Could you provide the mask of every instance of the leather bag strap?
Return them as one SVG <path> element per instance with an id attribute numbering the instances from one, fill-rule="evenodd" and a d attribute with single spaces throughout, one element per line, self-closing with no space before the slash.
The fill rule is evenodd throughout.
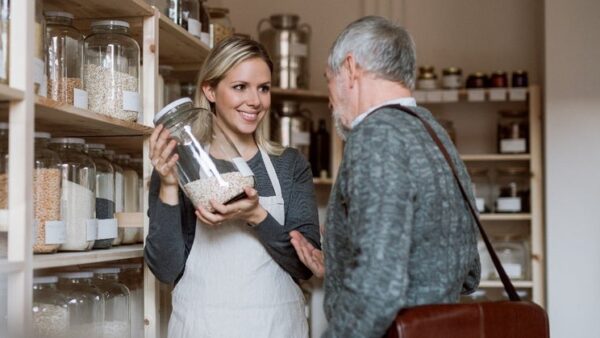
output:
<path id="1" fill-rule="evenodd" d="M 477 212 L 467 194 L 458 175 L 458 172 L 446 148 L 429 123 L 417 113 L 406 107 L 398 104 L 393 104 L 380 107 L 377 110 L 384 108 L 392 108 L 400 110 L 418 119 L 423 125 L 443 155 L 452 171 L 457 184 L 466 203 L 478 227 L 495 268 L 499 275 L 505 290 L 507 293 L 511 301 L 519 301 L 521 300 L 514 287 L 510 279 L 506 273 L 494 249 L 491 244 L 487 235 L 482 225 Z"/>

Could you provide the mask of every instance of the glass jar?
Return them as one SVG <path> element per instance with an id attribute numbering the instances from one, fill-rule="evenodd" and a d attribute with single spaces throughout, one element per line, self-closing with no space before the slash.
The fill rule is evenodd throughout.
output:
<path id="1" fill-rule="evenodd" d="M 37 277 L 33 279 L 33 302 L 32 311 L 34 336 L 37 337 L 59 338 L 66 337 L 69 329 L 69 307 L 67 298 L 57 289 L 58 277 L 54 276 L 48 276 L 46 277 Z"/>
<path id="2" fill-rule="evenodd" d="M 301 109 L 299 101 L 289 100 L 283 100 L 275 105 L 271 121 L 271 136 L 274 141 L 279 143 L 286 147 L 292 147 L 298 149 L 307 159 L 309 158 L 311 125 L 310 112 L 305 109 Z"/>
<path id="3" fill-rule="evenodd" d="M 460 303 L 477 303 L 490 301 L 487 294 L 486 290 L 482 289 L 478 289 L 476 290 L 470 294 L 464 295 L 462 295 L 460 299 Z"/>
<path id="4" fill-rule="evenodd" d="M 0 258 L 5 258 L 7 255 L 7 242 L 8 220 L 8 145 L 9 127 L 8 123 L 0 123 L 0 233 Z"/>
<path id="5" fill-rule="evenodd" d="M 493 279 L 493 277 L 496 272 L 495 266 L 493 264 L 491 257 L 487 248 L 484 241 L 479 236 L 477 247 L 480 259 L 481 273 L 481 280 L 488 280 Z"/>
<path id="6" fill-rule="evenodd" d="M 116 162 L 115 157 L 115 151 L 111 150 L 105 150 L 104 155 L 111 163 L 114 169 L 115 175 L 114 185 L 115 199 L 115 213 L 119 213 L 123 212 L 124 192 L 124 183 L 123 168 Z M 122 227 L 118 227 L 117 233 L 117 237 L 113 239 L 112 245 L 116 246 L 120 245 L 123 239 L 124 234 L 124 230 Z"/>
<path id="7" fill-rule="evenodd" d="M 170 18 L 176 24 L 181 26 L 182 24 L 182 10 L 181 1 L 183 0 L 167 0 L 167 8 L 165 12 L 166 16 Z"/>
<path id="8" fill-rule="evenodd" d="M 438 88 L 437 81 L 437 75 L 435 74 L 435 70 L 433 66 L 423 66 L 419 68 L 419 74 L 417 80 L 417 88 L 421 90 L 433 90 Z"/>
<path id="9" fill-rule="evenodd" d="M 4 84 L 8 84 L 9 68 L 9 35 L 10 17 L 9 0 L 0 0 L 0 83 Z"/>
<path id="10" fill-rule="evenodd" d="M 105 302 L 105 310 L 103 328 L 103 338 L 122 338 L 131 337 L 129 300 L 130 296 L 129 289 L 123 284 L 119 282 L 118 278 L 120 270 L 119 268 L 102 268 L 94 270 L 94 278 L 93 283 L 103 294 Z"/>
<path id="11" fill-rule="evenodd" d="M 467 77 L 466 86 L 467 89 L 480 89 L 488 87 L 488 76 L 485 74 L 481 72 L 478 72 L 471 74 Z"/>
<path id="12" fill-rule="evenodd" d="M 104 297 L 101 291 L 92 285 L 93 272 L 68 272 L 59 274 L 58 288 L 64 295 L 67 299 L 69 310 L 69 333 L 68 337 L 80 337 L 101 338 L 105 311 L 105 304 Z"/>
<path id="13" fill-rule="evenodd" d="M 144 207 L 144 194 L 143 189 L 144 181 L 143 176 L 144 178 L 143 169 L 143 158 L 131 158 L 130 163 L 132 167 L 138 175 L 138 203 L 139 203 L 138 207 L 138 211 L 143 213 L 145 212 Z M 138 228 L 137 235 L 137 243 L 143 243 L 144 235 L 143 227 Z"/>
<path id="14" fill-rule="evenodd" d="M 114 168 L 109 160 L 104 157 L 105 144 L 85 144 L 85 152 L 94 162 L 96 168 L 95 187 L 95 202 L 96 218 L 98 221 L 98 226 L 97 237 L 94 244 L 94 249 L 107 249 L 112 247 L 112 243 L 118 236 L 118 228 L 117 221 L 115 217 L 115 181 Z"/>
<path id="15" fill-rule="evenodd" d="M 46 40 L 45 42 L 46 34 L 46 22 L 43 13 L 43 6 L 41 0 L 36 0 L 35 5 L 34 43 L 34 63 L 33 74 L 34 90 L 35 94 L 45 97 L 47 96 L 47 72 L 45 59 L 46 53 Z"/>
<path id="16" fill-rule="evenodd" d="M 451 67 L 443 69 L 442 74 L 442 87 L 445 89 L 458 89 L 462 88 L 462 70 L 457 67 Z"/>
<path id="17" fill-rule="evenodd" d="M 139 83 L 140 49 L 136 41 L 129 35 L 129 22 L 115 20 L 94 21 L 91 26 L 93 32 L 85 40 L 85 54 L 84 84 L 88 94 L 89 109 L 94 112 L 129 121 L 136 121 L 140 110 Z"/>
<path id="18" fill-rule="evenodd" d="M 131 338 L 144 338 L 144 304 L 143 271 L 143 265 L 139 263 L 134 263 L 132 264 L 126 264 L 120 265 L 119 282 L 125 285 L 129 289 L 130 295 L 130 308 L 131 330 Z"/>
<path id="19" fill-rule="evenodd" d="M 181 26 L 194 36 L 201 39 L 201 33 L 200 8 L 200 4 L 199 0 L 181 0 L 182 16 L 182 22 Z"/>
<path id="20" fill-rule="evenodd" d="M 493 195 L 493 187 L 490 175 L 489 174 L 489 169 L 484 167 L 469 167 L 468 171 L 471 178 L 473 193 L 476 202 L 476 206 L 479 213 L 486 213 L 491 212 L 492 201 Z"/>
<path id="21" fill-rule="evenodd" d="M 208 46 L 210 46 L 210 26 L 211 20 L 205 6 L 206 0 L 199 0 L 199 14 L 201 25 L 201 41 Z"/>
<path id="22" fill-rule="evenodd" d="M 116 156 L 117 163 L 123 168 L 123 185 L 124 189 L 123 212 L 132 213 L 139 212 L 138 208 L 139 206 L 139 177 L 136 170 L 130 165 L 130 155 L 122 154 Z M 120 222 L 119 227 L 123 228 L 124 235 L 123 236 L 122 244 L 133 244 L 137 243 L 139 228 L 137 225 L 131 224 L 121 224 Z"/>
<path id="23" fill-rule="evenodd" d="M 230 11 L 226 8 L 208 7 L 206 9 L 210 18 L 210 46 L 211 48 L 218 44 L 221 41 L 233 35 L 235 31 L 228 15 Z"/>
<path id="24" fill-rule="evenodd" d="M 47 58 L 48 80 L 48 97 L 56 101 L 76 106 L 80 108 L 87 109 L 87 94 L 83 89 L 83 34 L 73 26 L 73 14 L 65 12 L 46 12 L 47 30 L 47 40 L 48 44 L 46 58 Z"/>
<path id="25" fill-rule="evenodd" d="M 511 86 L 514 88 L 523 88 L 528 86 L 528 75 L 526 71 L 522 70 L 517 70 L 512 73 Z"/>
<path id="26" fill-rule="evenodd" d="M 57 153 L 49 149 L 48 145 L 51 136 L 49 133 L 35 132 L 34 188 L 34 217 L 36 226 L 35 228 L 33 250 L 34 253 L 53 253 L 57 251 L 60 245 L 64 243 L 66 236 L 66 225 L 61 219 L 61 172 L 60 167 L 61 161 Z"/>
<path id="27" fill-rule="evenodd" d="M 498 168 L 497 183 L 499 190 L 498 197 L 496 200 L 496 212 L 501 213 L 512 213 L 529 212 L 529 199 L 530 191 L 529 187 L 530 183 L 530 173 L 527 168 L 519 167 Z"/>
<path id="28" fill-rule="evenodd" d="M 529 275 L 529 256 L 525 240 L 521 237 L 510 235 L 499 237 L 493 238 L 493 245 L 499 259 L 507 275 L 513 280 L 526 280 Z M 495 270 L 493 275 L 495 279 L 500 279 L 498 274 Z"/>
<path id="29" fill-rule="evenodd" d="M 251 170 L 227 135 L 223 131 L 218 120 L 211 111 L 193 107 L 192 100 L 188 98 L 183 98 L 168 105 L 159 112 L 154 119 L 154 125 L 162 124 L 169 131 L 171 136 L 177 143 L 176 150 L 179 157 L 177 162 L 178 176 L 179 183 L 183 190 L 193 203 L 196 208 L 202 207 L 210 211 L 214 210 L 210 203 L 211 198 L 220 203 L 226 204 L 245 196 L 244 187 L 254 187 L 254 176 Z"/>
<path id="30" fill-rule="evenodd" d="M 172 76 L 173 66 L 164 65 L 159 66 L 159 71 L 162 76 L 164 80 L 164 89 L 163 102 L 166 103 L 171 102 L 180 98 L 181 96 L 181 87 L 179 81 Z"/>
<path id="31" fill-rule="evenodd" d="M 95 165 L 91 158 L 83 153 L 84 140 L 79 138 L 54 138 L 50 140 L 50 148 L 57 152 L 61 161 L 60 165 L 62 177 L 61 206 L 61 219 L 66 225 L 66 236 L 65 241 L 58 250 L 65 251 L 84 251 L 92 248 L 97 234 L 97 222 L 95 218 L 95 192 L 96 170 Z"/>
<path id="32" fill-rule="evenodd" d="M 502 71 L 497 71 L 493 73 L 492 74 L 490 78 L 490 87 L 493 88 L 504 88 L 508 87 L 508 78 L 506 72 Z"/>
<path id="33" fill-rule="evenodd" d="M 529 134 L 529 130 L 528 115 L 526 111 L 506 111 L 504 110 L 499 112 L 500 117 L 498 124 L 498 149 L 499 153 L 510 153 L 515 154 L 528 152 Z"/>
<path id="34" fill-rule="evenodd" d="M 181 86 L 181 98 L 187 97 L 193 100 L 195 97 L 196 89 L 196 85 L 193 83 L 182 83 Z"/>

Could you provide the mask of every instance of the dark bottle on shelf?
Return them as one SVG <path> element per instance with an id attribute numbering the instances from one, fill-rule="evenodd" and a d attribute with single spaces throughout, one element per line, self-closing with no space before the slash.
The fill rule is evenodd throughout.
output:
<path id="1" fill-rule="evenodd" d="M 320 177 L 325 178 L 330 176 L 330 135 L 326 127 L 326 121 L 323 119 L 319 119 L 319 124 L 317 129 L 312 135 L 310 153 L 310 161 L 313 174 L 314 177 Z"/>

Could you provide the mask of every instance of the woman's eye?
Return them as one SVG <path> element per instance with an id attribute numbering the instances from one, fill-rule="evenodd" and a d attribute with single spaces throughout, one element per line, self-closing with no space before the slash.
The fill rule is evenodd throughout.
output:
<path id="1" fill-rule="evenodd" d="M 240 84 L 233 86 L 233 89 L 236 90 L 243 90 L 245 89 L 245 85 L 241 84 Z"/>
<path id="2" fill-rule="evenodd" d="M 270 86 L 262 86 L 258 89 L 262 92 L 268 93 L 270 90 Z"/>

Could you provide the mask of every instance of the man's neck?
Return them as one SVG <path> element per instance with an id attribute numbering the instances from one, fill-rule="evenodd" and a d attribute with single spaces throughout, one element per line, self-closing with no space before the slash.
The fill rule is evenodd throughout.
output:
<path id="1" fill-rule="evenodd" d="M 384 103 L 391 100 L 403 98 L 407 98 L 412 96 L 411 91 L 402 85 L 398 83 L 379 78 L 369 76 L 367 77 L 363 77 L 359 83 L 359 92 L 357 116 L 365 112 L 374 107 L 379 106 Z"/>

